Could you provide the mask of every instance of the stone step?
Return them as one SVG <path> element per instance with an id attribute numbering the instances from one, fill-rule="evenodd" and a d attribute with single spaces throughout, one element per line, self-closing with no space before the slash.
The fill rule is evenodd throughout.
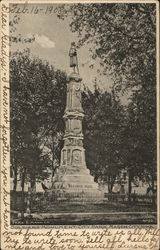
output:
<path id="1" fill-rule="evenodd" d="M 94 196 L 101 194 L 103 194 L 104 197 L 104 193 L 99 190 L 95 188 L 89 189 L 83 187 L 83 189 L 81 188 L 82 189 L 76 188 L 69 188 L 65 189 L 65 188 L 58 189 L 58 188 L 54 190 L 53 188 L 52 192 L 57 193 L 55 192 L 65 194 L 67 193 L 70 194 L 73 194 L 73 196 L 78 194 L 79 195 L 92 195 L 90 196 L 94 195 L 92 196 L 96 195 Z"/>
<path id="2" fill-rule="evenodd" d="M 93 197 L 100 196 L 104 197 L 104 193 L 101 191 L 94 187 L 90 188 L 86 188 L 82 187 L 84 188 L 59 188 L 61 189 L 56 188 L 55 191 L 53 188 L 51 192 L 54 195 L 63 196 L 67 195 L 69 197 Z"/>
<path id="3" fill-rule="evenodd" d="M 75 202 L 73 201 L 78 202 L 86 202 L 84 203 L 88 202 L 93 203 L 91 202 L 96 203 L 103 203 L 104 201 L 106 202 L 109 200 L 107 199 L 106 199 L 102 193 L 85 193 L 82 195 L 79 193 L 74 194 L 72 193 L 60 194 L 56 193 L 58 194 L 53 195 L 53 200 L 58 201 Z"/>
<path id="4" fill-rule="evenodd" d="M 53 188 L 58 189 L 73 189 L 73 190 L 77 189 L 81 191 L 82 192 L 84 188 L 85 190 L 88 189 L 92 190 L 92 193 L 94 189 L 97 190 L 98 190 L 98 184 L 94 182 L 90 183 L 92 182 L 89 182 L 85 181 L 87 182 L 81 181 L 83 182 L 69 181 L 71 182 L 64 181 L 66 182 L 62 181 L 57 181 L 53 183 L 53 187 L 51 188 L 55 189 Z"/>
<path id="5" fill-rule="evenodd" d="M 80 167 L 74 166 L 76 167 L 66 167 L 66 168 L 65 170 L 62 168 L 60 168 L 55 171 L 55 175 L 60 174 L 64 175 L 64 172 L 66 173 L 65 174 L 70 175 L 74 174 L 73 175 L 79 174 L 82 175 L 90 175 L 90 170 L 85 167 Z"/>
<path id="6" fill-rule="evenodd" d="M 69 183 L 74 182 L 72 183 L 76 182 L 78 185 L 78 183 L 82 183 L 85 182 L 89 184 L 92 183 L 90 184 L 94 183 L 94 179 L 93 176 L 89 175 L 78 175 L 80 174 L 74 175 L 76 174 L 72 175 L 68 175 L 66 174 L 64 175 L 59 175 L 57 179 L 57 181 L 55 177 L 55 181 L 54 179 L 53 182 L 57 182 L 58 181 L 63 182 L 67 182 Z"/>

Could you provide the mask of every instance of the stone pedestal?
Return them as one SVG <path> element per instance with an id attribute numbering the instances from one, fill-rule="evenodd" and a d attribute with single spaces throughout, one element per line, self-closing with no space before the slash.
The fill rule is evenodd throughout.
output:
<path id="1" fill-rule="evenodd" d="M 79 201 L 83 200 L 87 202 L 88 201 L 97 201 L 103 199 L 104 195 L 98 188 L 98 184 L 94 182 L 94 178 L 90 175 L 90 171 L 86 168 L 85 154 L 85 150 L 83 147 L 83 142 L 82 121 L 84 114 L 82 107 L 81 100 L 81 80 L 80 76 L 76 73 L 72 73 L 69 78 L 69 81 L 67 87 L 67 100 L 66 109 L 64 115 L 65 125 L 64 146 L 61 152 L 61 162 L 59 167 L 56 171 L 53 179 L 52 194 L 58 200 L 64 200 Z"/>

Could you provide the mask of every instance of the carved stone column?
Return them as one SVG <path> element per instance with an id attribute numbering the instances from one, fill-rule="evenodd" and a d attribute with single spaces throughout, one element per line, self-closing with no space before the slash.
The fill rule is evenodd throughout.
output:
<path id="1" fill-rule="evenodd" d="M 85 155 L 85 150 L 83 147 L 83 139 L 82 122 L 84 115 L 82 107 L 81 98 L 81 79 L 78 73 L 72 73 L 69 78 L 69 81 L 67 87 L 67 100 L 66 107 L 64 115 L 65 125 L 64 146 L 61 152 L 61 163 L 54 176 L 53 181 L 52 191 L 54 195 L 59 200 L 81 200 L 81 196 L 83 193 L 83 199 L 87 198 L 86 201 L 95 200 L 99 198 L 103 198 L 103 194 L 98 190 L 98 184 L 94 182 L 94 178 L 90 174 L 89 170 L 86 166 Z"/>

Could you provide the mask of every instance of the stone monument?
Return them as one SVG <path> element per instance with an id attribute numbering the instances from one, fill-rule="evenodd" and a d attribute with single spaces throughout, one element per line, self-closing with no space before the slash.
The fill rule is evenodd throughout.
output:
<path id="1" fill-rule="evenodd" d="M 88 201 L 99 201 L 103 199 L 104 195 L 98 188 L 98 184 L 94 181 L 94 177 L 91 175 L 89 170 L 86 166 L 85 154 L 85 150 L 83 146 L 83 141 L 82 120 L 84 116 L 84 112 L 82 108 L 81 98 L 82 80 L 79 75 L 77 55 L 75 44 L 76 43 L 72 43 L 69 55 L 70 55 L 70 65 L 73 69 L 73 71 L 69 77 L 67 87 L 67 100 L 66 107 L 64 115 L 65 125 L 64 146 L 61 152 L 61 158 L 60 165 L 57 169 L 53 178 L 52 193 L 57 200 L 62 200 L 81 201 L 82 199 Z"/>

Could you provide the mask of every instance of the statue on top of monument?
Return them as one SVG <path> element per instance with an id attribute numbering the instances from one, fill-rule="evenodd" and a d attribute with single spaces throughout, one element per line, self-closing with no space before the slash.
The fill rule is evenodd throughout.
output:
<path id="1" fill-rule="evenodd" d="M 72 42 L 71 45 L 70 52 L 69 50 L 70 62 L 70 67 L 73 68 L 73 72 L 76 73 L 80 74 L 79 73 L 78 64 L 77 53 L 76 46 L 75 42 Z"/>

